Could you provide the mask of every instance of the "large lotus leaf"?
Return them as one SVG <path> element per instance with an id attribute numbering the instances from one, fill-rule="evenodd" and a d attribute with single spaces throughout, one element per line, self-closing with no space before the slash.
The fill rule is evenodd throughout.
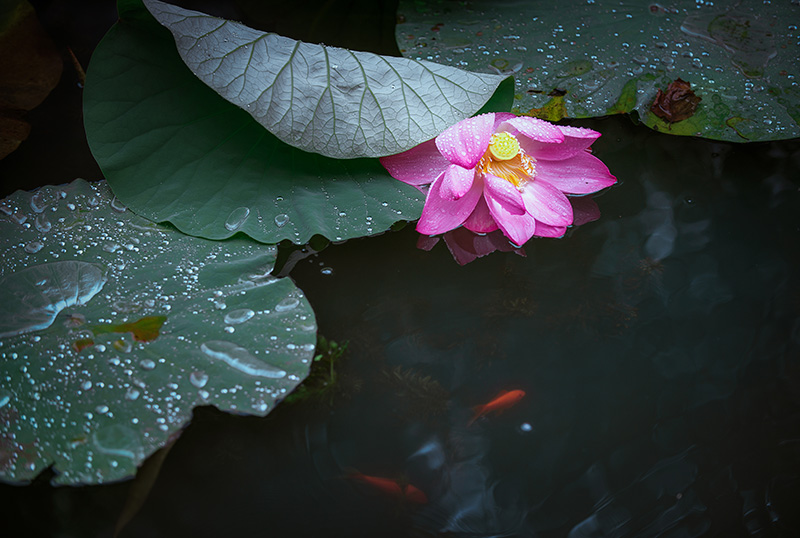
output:
<path id="1" fill-rule="evenodd" d="M 276 279 L 270 275 L 277 249 L 242 238 L 219 242 L 198 239 L 152 223 L 127 211 L 114 197 L 106 184 L 77 180 L 63 187 L 44 187 L 32 193 L 18 191 L 0 203 L 0 334 L 0 479 L 11 482 L 27 482 L 52 463 L 57 473 L 56 481 L 63 484 L 108 482 L 132 475 L 140 462 L 179 432 L 191 418 L 193 406 L 210 405 L 247 414 L 265 415 L 307 375 L 315 344 L 316 325 L 313 313 L 304 297 L 289 279 Z"/>
<path id="2" fill-rule="evenodd" d="M 409 58 L 422 58 L 472 70 L 516 75 L 516 112 L 557 120 L 563 117 L 589 117 L 636 111 L 645 125 L 664 132 L 733 141 L 786 139 L 800 136 L 800 89 L 797 82 L 800 9 L 795 2 L 757 2 L 677 0 L 663 3 L 649 2 L 619 3 L 588 0 L 565 0 L 558 2 L 530 2 L 522 0 L 453 2 L 434 0 L 422 3 L 401 0 L 396 36 L 402 53 Z M 670 83 L 679 78 L 690 83 L 692 91 L 702 98 L 694 116 L 669 124 L 649 111 L 658 89 L 665 91 Z"/>
<path id="3" fill-rule="evenodd" d="M 261 32 L 241 24 L 154 0 L 144 0 L 145 5 L 158 21 L 171 31 L 181 57 L 194 74 L 228 101 L 246 110 L 262 125 L 284 142 L 301 149 L 335 158 L 378 157 L 400 153 L 434 137 L 451 125 L 474 114 L 487 102 L 505 76 L 473 73 L 435 63 L 392 57 L 297 41 L 272 33 Z"/>
<path id="4" fill-rule="evenodd" d="M 286 238 L 297 243 L 306 243 L 316 233 L 337 241 L 386 231 L 395 221 L 419 219 L 423 201 L 419 191 L 390 177 L 375 159 L 337 160 L 293 148 L 276 139 L 242 109 L 224 100 L 193 75 L 178 56 L 171 34 L 151 17 L 139 1 L 120 4 L 121 18 L 96 48 L 88 70 L 84 106 L 84 120 L 89 144 L 116 195 L 134 211 L 156 222 L 168 221 L 187 234 L 213 239 L 224 239 L 240 231 L 261 242 L 276 243 Z"/>

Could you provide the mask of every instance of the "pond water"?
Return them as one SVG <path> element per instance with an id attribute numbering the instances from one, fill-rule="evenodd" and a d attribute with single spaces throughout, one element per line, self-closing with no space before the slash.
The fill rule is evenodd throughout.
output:
<path id="1" fill-rule="evenodd" d="M 264 419 L 226 415 L 211 408 L 196 409 L 194 421 L 172 447 L 145 502 L 119 535 L 125 537 L 190 536 L 483 536 L 606 537 L 797 536 L 800 532 L 800 265 L 800 141 L 734 145 L 658 134 L 618 117 L 579 123 L 604 133 L 593 148 L 621 182 L 596 199 L 603 216 L 557 240 L 534 240 L 525 245 L 525 256 L 498 252 L 461 267 L 441 242 L 429 252 L 417 249 L 414 228 L 331 246 L 297 263 L 290 274 L 315 308 L 321 335 L 349 346 L 335 364 L 335 384 L 321 396 L 283 405 Z M 84 488 L 53 488 L 42 481 L 29 487 L 0 486 L 4 520 L 24 535 L 111 536 L 128 495 L 137 493 L 129 483 Z M 489 412 L 471 423 L 475 407 L 513 389 L 526 394 L 502 412 Z M 369 477 L 387 478 L 400 484 L 395 492 Z"/>

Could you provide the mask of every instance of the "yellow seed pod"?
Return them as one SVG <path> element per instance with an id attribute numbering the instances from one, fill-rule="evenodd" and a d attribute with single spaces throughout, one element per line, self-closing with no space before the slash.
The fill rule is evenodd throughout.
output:
<path id="1" fill-rule="evenodd" d="M 516 137 L 506 132 L 500 132 L 492 135 L 488 149 L 494 159 L 501 160 L 508 160 L 512 159 L 518 155 L 520 151 L 520 146 Z"/>

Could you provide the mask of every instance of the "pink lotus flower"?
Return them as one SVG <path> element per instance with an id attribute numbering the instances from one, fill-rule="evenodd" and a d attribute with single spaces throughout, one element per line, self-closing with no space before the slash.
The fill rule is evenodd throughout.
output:
<path id="1" fill-rule="evenodd" d="M 393 177 L 418 188 L 427 195 L 421 218 L 416 228 L 421 234 L 436 235 L 462 226 L 474 232 L 487 233 L 500 229 L 515 245 L 522 245 L 533 236 L 560 237 L 573 222 L 573 211 L 566 194 L 583 195 L 598 191 L 615 183 L 616 179 L 602 162 L 589 152 L 589 147 L 601 134 L 590 129 L 556 125 L 539 119 L 504 113 L 490 113 L 466 119 L 451 127 L 434 139 L 400 154 L 381 158 L 381 163 Z"/>

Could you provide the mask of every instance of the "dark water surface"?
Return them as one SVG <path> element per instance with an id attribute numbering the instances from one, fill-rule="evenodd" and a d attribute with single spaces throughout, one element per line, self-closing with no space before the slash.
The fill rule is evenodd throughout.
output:
<path id="1" fill-rule="evenodd" d="M 423 536 L 660 537 L 741 536 L 788 537 L 800 535 L 800 173 L 800 141 L 735 145 L 656 134 L 620 118 L 582 123 L 605 133 L 594 148 L 621 183 L 596 199 L 604 216 L 558 240 L 533 240 L 525 247 L 526 257 L 499 252 L 460 268 L 442 242 L 430 252 L 417 250 L 414 228 L 332 246 L 298 263 L 290 273 L 315 307 L 322 335 L 350 346 L 336 365 L 336 384 L 323 398 L 283 405 L 265 419 L 231 416 L 203 408 L 172 449 L 144 506 L 120 535 L 124 537 L 216 536 Z M 4 520 L 23 535 L 110 536 L 130 488 L 127 483 L 86 488 L 0 487 Z M 421 489 L 428 502 L 405 500 L 353 478 L 353 473 L 390 478 Z M 503 390 L 525 390 L 525 397 L 504 413 L 490 414 L 469 426 L 473 406 L 487 402 Z"/>

